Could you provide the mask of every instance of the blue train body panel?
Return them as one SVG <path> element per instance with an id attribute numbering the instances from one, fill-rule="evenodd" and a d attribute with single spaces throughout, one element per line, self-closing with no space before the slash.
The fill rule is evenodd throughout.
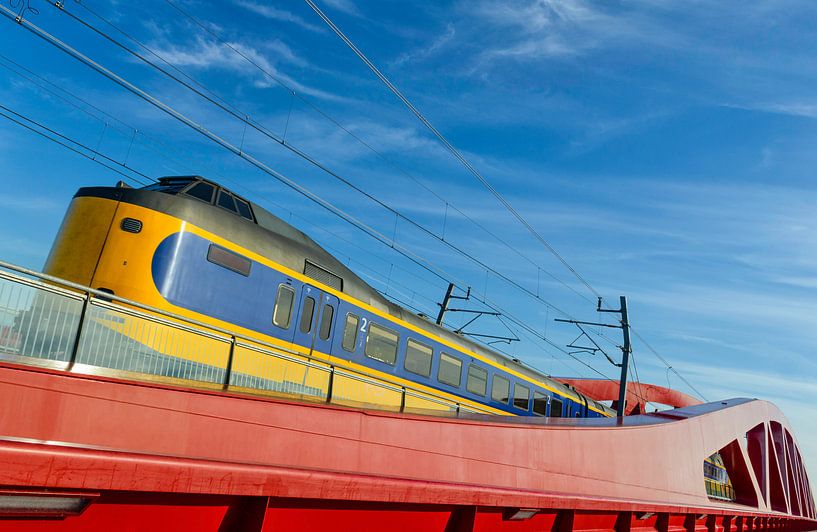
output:
<path id="1" fill-rule="evenodd" d="M 152 259 L 152 278 L 159 292 L 169 303 L 270 336 L 408 380 L 517 415 L 532 415 L 534 391 L 550 396 L 555 395 L 550 391 L 520 380 L 498 368 L 493 367 L 400 325 L 386 320 L 350 302 L 341 300 L 264 264 L 242 257 L 249 262 L 249 271 L 245 274 L 207 260 L 213 243 L 197 235 L 181 232 L 167 237 L 156 249 Z M 343 346 L 343 328 L 349 313 L 359 317 L 361 322 L 384 325 L 399 334 L 397 357 L 393 365 L 365 356 L 366 331 L 359 332 L 353 351 L 347 351 Z M 319 312 L 314 313 L 309 334 L 301 333 L 298 328 L 305 297 L 323 298 L 335 307 L 329 339 L 321 340 L 314 331 L 320 320 Z M 405 370 L 406 345 L 409 337 L 433 348 L 431 371 L 428 377 Z M 296 294 L 289 327 L 285 329 L 273 324 L 272 317 L 278 288 L 282 283 L 291 286 Z M 440 361 L 439 353 L 444 351 L 462 361 L 459 388 L 437 381 Z M 469 364 L 475 364 L 488 372 L 486 397 L 466 390 Z M 598 417 L 602 415 L 566 397 L 558 396 L 563 402 L 563 417 Z M 509 404 L 493 400 L 490 393 L 495 374 L 510 380 Z M 513 389 L 518 382 L 529 389 L 528 410 L 513 407 Z"/>

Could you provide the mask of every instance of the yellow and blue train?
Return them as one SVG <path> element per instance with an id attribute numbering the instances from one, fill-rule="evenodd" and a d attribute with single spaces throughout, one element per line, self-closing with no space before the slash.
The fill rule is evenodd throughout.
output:
<path id="1" fill-rule="evenodd" d="M 610 417 L 615 411 L 495 351 L 448 330 L 387 300 L 309 237 L 271 213 L 214 182 L 196 176 L 162 177 L 158 182 L 138 190 L 126 186 L 81 188 L 72 200 L 45 266 L 46 273 L 74 282 L 287 349 L 310 358 L 413 389 L 481 411 L 503 415 L 559 417 Z M 731 484 L 718 454 L 703 461 L 706 490 L 713 498 L 734 499 Z M 363 403 L 377 403 L 377 398 L 363 398 Z"/>
<path id="2" fill-rule="evenodd" d="M 216 326 L 238 330 L 242 334 L 390 382 L 405 383 L 428 394 L 497 414 L 560 417 L 602 417 L 612 415 L 611 409 L 496 352 L 393 304 L 303 233 L 257 205 L 215 183 L 196 176 L 167 177 L 139 190 L 123 186 L 81 188 L 73 199 L 45 266 L 46 273 Z"/>

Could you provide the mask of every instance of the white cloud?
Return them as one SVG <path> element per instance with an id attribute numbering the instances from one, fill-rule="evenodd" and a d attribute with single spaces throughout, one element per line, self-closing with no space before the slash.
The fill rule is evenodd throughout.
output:
<path id="1" fill-rule="evenodd" d="M 801 277 L 781 277 L 773 278 L 773 281 L 783 284 L 812 290 L 817 288 L 817 277 L 811 276 L 803 276 Z"/>
<path id="2" fill-rule="evenodd" d="M 444 32 L 433 40 L 430 44 L 422 48 L 402 54 L 392 62 L 394 66 L 399 66 L 406 63 L 426 59 L 445 47 L 448 43 L 455 39 L 456 31 L 452 24 L 448 24 Z"/>
<path id="3" fill-rule="evenodd" d="M 278 86 L 276 79 L 299 93 L 331 101 L 349 101 L 340 96 L 302 84 L 280 71 L 274 64 L 275 60 L 300 66 L 307 66 L 306 61 L 297 56 L 286 44 L 277 40 L 266 43 L 265 47 L 275 52 L 275 59 L 271 59 L 265 54 L 257 49 L 239 42 L 228 42 L 224 44 L 198 37 L 192 44 L 185 46 L 170 44 L 163 46 L 153 45 L 155 52 L 170 63 L 180 67 L 187 66 L 200 69 L 222 69 L 238 73 L 252 80 L 253 85 L 259 88 L 265 88 Z"/>
<path id="4" fill-rule="evenodd" d="M 350 0 L 323 0 L 322 3 L 327 5 L 332 8 L 350 15 L 360 16 L 360 12 L 356 5 Z"/>
<path id="5" fill-rule="evenodd" d="M 260 4 L 246 0 L 235 0 L 236 4 L 254 13 L 269 19 L 293 23 L 307 30 L 315 32 L 322 32 L 323 28 L 314 24 L 309 23 L 302 18 L 289 11 L 284 10 L 267 4 Z"/>
<path id="6" fill-rule="evenodd" d="M 39 196 L 27 196 L 19 194 L 14 194 L 0 193 L 0 208 L 7 209 L 40 212 L 52 212 L 57 209 L 62 208 L 63 204 L 51 197 Z"/>
<path id="7" fill-rule="evenodd" d="M 499 0 L 482 0 L 475 4 L 465 4 L 465 9 L 473 13 L 483 30 L 489 33 L 492 44 L 481 47 L 481 61 L 492 61 L 508 57 L 526 61 L 546 58 L 578 55 L 599 47 L 614 46 L 635 41 L 651 40 L 653 45 L 664 46 L 677 46 L 684 39 L 670 27 L 666 27 L 636 10 L 624 8 L 602 8 L 585 0 L 530 0 L 522 2 L 503 2 Z"/>
<path id="8" fill-rule="evenodd" d="M 757 104 L 752 108 L 792 116 L 810 118 L 817 118 L 817 102 L 811 101 L 789 101 L 787 102 L 774 102 L 766 104 Z"/>

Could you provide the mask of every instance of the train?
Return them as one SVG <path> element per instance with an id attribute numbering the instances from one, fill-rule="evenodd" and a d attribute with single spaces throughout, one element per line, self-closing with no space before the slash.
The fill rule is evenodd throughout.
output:
<path id="1" fill-rule="evenodd" d="M 389 301 L 305 234 L 254 203 L 213 182 L 197 176 L 163 177 L 157 183 L 138 189 L 123 186 L 81 188 L 73 199 L 45 265 L 45 273 L 180 315 L 226 328 L 239 328 L 242 332 L 317 359 L 340 363 L 350 369 L 395 383 L 407 382 L 421 391 L 498 414 L 556 417 L 607 417 L 613 410 L 505 356 Z"/>
<path id="2" fill-rule="evenodd" d="M 454 401 L 477 412 L 509 416 L 533 416 L 555 418 L 598 418 L 615 416 L 613 409 L 507 356 L 390 301 L 304 233 L 262 207 L 215 182 L 199 176 L 171 176 L 139 189 L 123 185 L 80 188 L 72 200 L 45 264 L 45 273 L 212 326 L 239 331 L 242 335 L 386 382 L 409 386 L 429 396 Z M 715 457 L 705 460 L 706 485 L 725 495 L 728 479 L 721 478 Z M 377 404 L 377 397 L 363 398 L 362 403 Z"/>

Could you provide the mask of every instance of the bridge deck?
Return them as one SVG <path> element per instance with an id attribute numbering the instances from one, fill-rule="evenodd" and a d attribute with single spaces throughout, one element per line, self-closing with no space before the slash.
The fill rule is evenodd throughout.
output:
<path id="1" fill-rule="evenodd" d="M 754 507 L 710 500 L 705 494 L 700 459 L 727 445 L 736 433 L 777 418 L 775 406 L 757 400 L 735 400 L 676 411 L 673 417 L 633 416 L 617 427 L 614 420 L 525 423 L 483 419 L 446 419 L 359 410 L 142 384 L 6 365 L 0 367 L 0 398 L 5 406 L 0 421 L 1 485 L 13 490 L 71 492 L 90 501 L 83 513 L 60 522 L 61 530 L 104 529 L 126 517 L 138 529 L 162 527 L 217 530 L 224 520 L 254 518 L 241 529 L 269 530 L 297 520 L 299 529 L 318 529 L 346 522 L 350 530 L 386 527 L 390 529 L 488 530 L 505 525 L 509 530 L 669 528 L 746 529 L 753 528 L 817 529 L 816 521 L 770 510 L 762 495 Z M 55 521 L 0 521 L 0 528 L 51 530 Z M 520 508 L 539 511 L 527 520 L 509 520 Z M 811 498 L 804 514 L 813 518 Z"/>
<path id="2" fill-rule="evenodd" d="M 431 400 L 405 386 L 375 380 L 256 341 L 52 278 L 0 263 L 15 273 L 0 272 L 0 434 L 0 530 L 273 530 L 277 529 L 402 530 L 668 530 L 749 531 L 753 529 L 815 530 L 817 526 L 810 484 L 788 421 L 774 405 L 758 400 L 738 399 L 616 420 L 512 418 L 469 413 L 457 402 Z M 710 499 L 705 491 L 703 460 L 719 451 L 738 497 L 735 503 Z M 402 412 L 373 411 L 340 406 L 375 390 Z M 262 377 L 236 384 L 243 357 L 264 367 Z M 409 414 L 410 400 L 436 412 L 438 416 Z M 269 396 L 273 392 L 312 400 L 299 402 Z M 349 379 L 343 394 L 338 393 L 340 379 Z"/>

